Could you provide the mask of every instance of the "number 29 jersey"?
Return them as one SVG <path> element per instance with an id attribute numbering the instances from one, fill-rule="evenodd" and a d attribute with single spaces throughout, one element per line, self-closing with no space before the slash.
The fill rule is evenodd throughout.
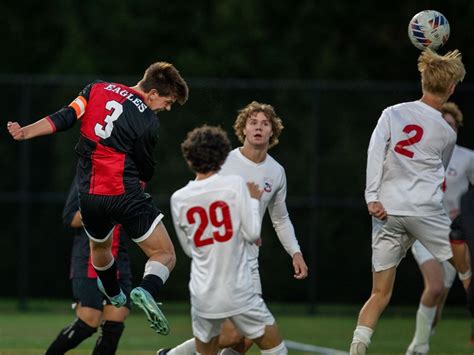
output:
<path id="1" fill-rule="evenodd" d="M 96 81 L 86 86 L 75 100 L 57 112 L 47 117 L 54 131 L 62 131 L 71 128 L 77 120 L 81 120 L 80 135 L 76 148 L 79 158 L 77 171 L 79 192 L 87 194 L 113 196 L 140 189 L 140 180 L 147 182 L 151 179 L 154 171 L 155 163 L 153 151 L 157 141 L 159 122 L 157 116 L 144 102 L 142 95 L 131 88 L 121 84 Z"/>
<path id="2" fill-rule="evenodd" d="M 444 211 L 442 203 L 443 196 L 442 187 L 445 175 L 445 170 L 450 160 L 456 142 L 456 133 L 445 121 L 439 111 L 420 101 L 412 101 L 385 108 L 372 134 L 368 150 L 365 198 L 367 203 L 374 201 L 380 201 L 384 206 L 388 214 L 406 216 L 426 216 L 440 214 Z"/>
<path id="3" fill-rule="evenodd" d="M 261 226 L 258 200 L 252 198 L 244 181 L 240 176 L 215 174 L 205 179 L 191 181 L 184 187 L 173 194 L 171 198 L 171 210 L 176 233 L 185 253 L 192 258 L 189 287 L 191 296 L 191 304 L 195 312 L 201 317 L 213 319 L 229 317 L 246 311 L 251 308 L 260 300 L 254 288 L 247 253 L 246 243 L 256 241 L 259 237 Z"/>

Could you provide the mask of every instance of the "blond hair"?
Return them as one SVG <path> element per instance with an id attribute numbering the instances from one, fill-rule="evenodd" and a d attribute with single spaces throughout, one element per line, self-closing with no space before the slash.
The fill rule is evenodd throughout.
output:
<path id="1" fill-rule="evenodd" d="M 463 126 L 463 115 L 457 104 L 453 102 L 447 102 L 442 106 L 441 111 L 444 117 L 445 114 L 450 114 L 454 119 L 456 123 L 456 126 L 459 127 Z"/>
<path id="2" fill-rule="evenodd" d="M 245 140 L 245 135 L 243 131 L 246 125 L 248 119 L 255 114 L 261 112 L 270 120 L 272 128 L 272 135 L 269 142 L 269 149 L 275 145 L 280 141 L 278 139 L 284 127 L 281 119 L 276 113 L 273 106 L 268 104 L 261 103 L 254 101 L 245 107 L 238 111 L 238 115 L 233 127 L 236 135 L 241 143 L 243 144 Z"/>
<path id="3" fill-rule="evenodd" d="M 438 96 L 443 96 L 447 94 L 452 84 L 456 84 L 463 80 L 466 72 L 462 60 L 461 53 L 457 50 L 451 51 L 443 56 L 439 55 L 431 50 L 426 48 L 421 54 L 418 59 L 418 69 L 421 75 L 422 90 Z"/>

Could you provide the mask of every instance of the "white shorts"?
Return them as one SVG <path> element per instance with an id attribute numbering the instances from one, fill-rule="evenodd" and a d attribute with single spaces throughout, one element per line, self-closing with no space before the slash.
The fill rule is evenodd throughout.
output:
<path id="1" fill-rule="evenodd" d="M 226 319 L 230 319 L 242 335 L 250 339 L 254 339 L 260 337 L 264 334 L 266 325 L 274 325 L 275 320 L 262 298 L 258 294 L 258 301 L 254 307 L 240 314 L 226 318 L 212 319 L 201 317 L 195 313 L 193 307 L 191 310 L 193 333 L 194 337 L 198 338 L 201 342 L 208 343 L 211 339 L 220 334 L 222 324 Z"/>
<path id="2" fill-rule="evenodd" d="M 422 245 L 420 241 L 416 240 L 411 249 L 413 255 L 419 266 L 430 260 L 435 260 L 434 256 Z M 456 270 L 447 260 L 441 263 L 444 270 L 444 284 L 445 288 L 450 288 L 452 285 L 456 277 Z"/>
<path id="3" fill-rule="evenodd" d="M 450 226 L 451 222 L 445 213 L 432 216 L 395 216 L 389 215 L 385 221 L 382 221 L 373 217 L 372 242 L 372 263 L 374 271 L 376 272 L 388 269 L 392 267 L 396 267 L 405 256 L 407 251 L 416 239 L 420 240 L 423 244 L 438 261 L 442 262 L 448 260 L 453 256 L 449 239 Z"/>

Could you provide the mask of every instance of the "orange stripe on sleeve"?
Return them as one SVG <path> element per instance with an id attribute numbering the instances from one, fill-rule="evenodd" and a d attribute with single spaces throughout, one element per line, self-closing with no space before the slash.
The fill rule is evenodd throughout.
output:
<path id="1" fill-rule="evenodd" d="M 79 118 L 80 120 L 81 116 L 85 113 L 85 110 L 87 106 L 87 102 L 85 98 L 81 96 L 78 96 L 74 101 L 69 104 L 69 107 L 73 108 L 76 114 L 78 120 Z"/>

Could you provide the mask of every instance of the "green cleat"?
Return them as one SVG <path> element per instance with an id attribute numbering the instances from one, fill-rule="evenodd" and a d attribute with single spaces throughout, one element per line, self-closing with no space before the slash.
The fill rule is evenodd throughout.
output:
<path id="1" fill-rule="evenodd" d="M 131 291 L 130 296 L 133 303 L 142 309 L 145 313 L 150 323 L 150 327 L 155 330 L 158 334 L 167 335 L 170 331 L 169 324 L 166 318 L 159 308 L 157 304 L 149 292 L 144 289 L 140 287 L 136 287 Z"/>
<path id="2" fill-rule="evenodd" d="M 97 280 L 97 284 L 98 288 L 102 294 L 106 296 L 112 305 L 118 308 L 125 306 L 127 302 L 127 298 L 123 291 L 120 288 L 120 293 L 117 295 L 111 297 L 107 295 L 107 294 L 100 279 L 98 277 Z"/>

